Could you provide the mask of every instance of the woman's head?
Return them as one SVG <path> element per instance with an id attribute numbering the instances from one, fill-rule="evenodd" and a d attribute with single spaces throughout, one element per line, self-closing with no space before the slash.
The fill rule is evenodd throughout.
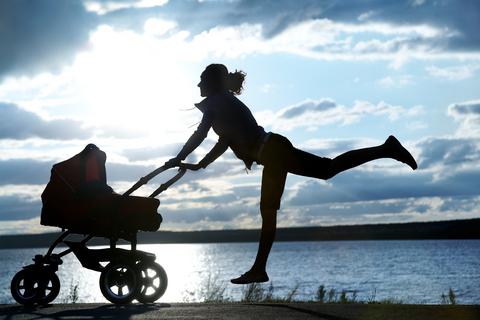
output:
<path id="1" fill-rule="evenodd" d="M 229 72 L 225 65 L 221 64 L 211 64 L 201 73 L 201 80 L 198 86 L 201 92 L 201 96 L 206 97 L 215 93 L 223 91 L 228 90 L 234 94 L 237 95 L 241 94 L 246 74 L 242 71 Z"/>

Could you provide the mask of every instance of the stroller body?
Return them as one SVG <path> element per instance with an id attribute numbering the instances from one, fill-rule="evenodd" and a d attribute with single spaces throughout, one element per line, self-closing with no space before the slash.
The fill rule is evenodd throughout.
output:
<path id="1" fill-rule="evenodd" d="M 122 195 L 113 192 L 112 188 L 107 185 L 105 168 L 106 154 L 90 143 L 83 151 L 71 158 L 53 166 L 50 180 L 42 194 L 42 202 L 41 225 L 61 227 L 63 232 L 50 247 L 45 255 L 36 255 L 33 264 L 24 267 L 13 278 L 11 284 L 11 293 L 15 300 L 23 305 L 47 304 L 53 301 L 60 291 L 60 283 L 56 272 L 62 263 L 61 257 L 73 252 L 83 267 L 100 272 L 100 289 L 106 299 L 117 304 L 126 304 L 135 299 L 143 303 L 154 302 L 163 295 L 167 287 L 167 276 L 162 266 L 155 262 L 156 258 L 154 254 L 142 251 L 136 249 L 138 231 L 157 231 L 163 219 L 157 212 L 160 202 L 155 197 L 183 176 L 185 169 L 180 169 L 178 173 L 148 197 L 138 197 L 129 195 L 168 167 L 161 167 L 142 178 L 135 185 Z M 86 244 L 94 237 L 103 237 L 109 239 L 110 247 L 106 249 L 89 249 Z M 119 238 L 130 242 L 131 250 L 116 248 Z M 84 235 L 82 241 L 68 241 L 67 237 L 72 234 Z M 54 253 L 54 249 L 61 244 L 65 244 L 67 249 L 59 253 Z"/>

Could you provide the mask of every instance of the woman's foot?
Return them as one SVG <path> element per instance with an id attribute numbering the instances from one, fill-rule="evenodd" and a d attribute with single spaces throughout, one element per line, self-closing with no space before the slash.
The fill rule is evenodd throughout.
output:
<path id="1" fill-rule="evenodd" d="M 249 271 L 236 278 L 230 280 L 234 284 L 242 284 L 257 283 L 261 283 L 269 281 L 269 278 L 266 272 L 261 272 Z"/>
<path id="2" fill-rule="evenodd" d="M 394 159 L 398 161 L 402 162 L 410 166 L 413 170 L 417 169 L 417 164 L 415 160 L 408 150 L 404 148 L 401 144 L 394 136 L 390 135 L 385 142 L 384 145 L 388 150 L 388 154 Z"/>

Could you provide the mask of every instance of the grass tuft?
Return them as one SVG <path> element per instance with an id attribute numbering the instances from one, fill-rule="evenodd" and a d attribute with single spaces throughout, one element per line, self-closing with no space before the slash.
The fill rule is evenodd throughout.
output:
<path id="1" fill-rule="evenodd" d="M 247 303 L 278 303 L 301 302 L 312 302 L 336 304 L 405 304 L 406 302 L 398 298 L 390 298 L 377 300 L 377 293 L 376 289 L 364 300 L 358 299 L 357 290 L 344 290 L 338 291 L 334 288 L 327 289 L 323 284 L 319 286 L 314 295 L 313 300 L 306 299 L 302 300 L 295 299 L 300 287 L 298 283 L 289 291 L 283 296 L 276 296 L 274 286 L 271 281 L 268 286 L 257 283 L 248 284 L 243 286 L 240 302 Z M 213 303 L 232 302 L 234 299 L 226 295 L 227 287 L 224 281 L 219 281 L 218 276 L 213 276 L 209 275 L 197 292 L 186 292 L 190 297 L 184 297 L 184 302 L 198 301 L 208 303 Z M 457 301 L 455 292 L 450 288 L 447 294 L 442 293 L 441 298 L 442 304 L 447 304 L 456 305 Z M 70 300 L 75 301 L 78 299 L 78 284 L 71 288 Z"/>
<path id="2" fill-rule="evenodd" d="M 449 288 L 448 294 L 446 294 L 442 293 L 441 298 L 441 303 L 444 304 L 456 305 L 457 303 L 456 299 L 456 295 L 452 288 Z"/>
<path id="3" fill-rule="evenodd" d="M 67 296 L 63 299 L 63 303 L 67 304 L 69 303 L 73 304 L 77 302 L 79 298 L 79 284 L 77 281 L 74 285 L 73 280 L 72 281 L 69 288 L 69 292 Z"/>

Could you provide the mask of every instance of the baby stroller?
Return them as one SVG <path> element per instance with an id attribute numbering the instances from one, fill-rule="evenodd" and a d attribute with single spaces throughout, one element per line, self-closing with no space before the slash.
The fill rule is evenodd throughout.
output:
<path id="1" fill-rule="evenodd" d="M 41 225 L 61 227 L 62 233 L 49 248 L 45 255 L 36 255 L 33 264 L 23 267 L 11 280 L 11 294 L 18 303 L 25 305 L 48 304 L 56 298 L 60 290 L 60 282 L 56 272 L 62 263 L 62 257 L 73 252 L 83 267 L 100 272 L 99 284 L 103 296 L 114 304 L 126 304 L 135 299 L 142 303 L 152 303 L 163 295 L 167 287 L 167 276 L 161 265 L 155 262 L 156 258 L 154 254 L 136 249 L 138 231 L 157 231 L 162 221 L 162 216 L 156 212 L 160 202 L 155 197 L 181 178 L 187 169 L 180 168 L 177 174 L 153 192 L 148 198 L 129 195 L 157 175 L 171 167 L 162 166 L 141 179 L 122 195 L 114 193 L 111 187 L 107 186 L 105 168 L 106 154 L 94 145 L 89 143 L 83 151 L 68 160 L 55 164 L 52 169 L 50 180 L 42 194 L 42 202 Z M 104 249 L 89 249 L 86 244 L 94 237 L 103 237 L 109 239 L 111 247 Z M 130 242 L 130 250 L 115 247 L 119 238 Z M 83 237 L 81 241 L 69 241 L 65 239 L 74 233 Z M 58 253 L 53 253 L 54 249 L 61 244 L 66 245 L 67 249 Z"/>

